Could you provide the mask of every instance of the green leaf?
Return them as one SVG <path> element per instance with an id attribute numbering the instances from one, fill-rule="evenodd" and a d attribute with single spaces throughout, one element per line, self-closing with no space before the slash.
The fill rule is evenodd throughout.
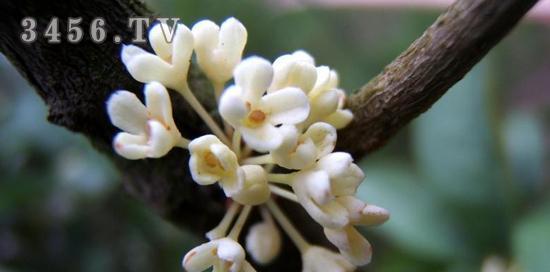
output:
<path id="1" fill-rule="evenodd" d="M 510 165 L 512 173 L 520 190 L 527 194 L 532 193 L 539 189 L 543 182 L 545 149 L 543 131 L 542 125 L 534 114 L 527 112 L 513 112 L 505 119 L 503 127 L 504 144 L 507 158 Z"/>
<path id="2" fill-rule="evenodd" d="M 402 249 L 413 255 L 425 257 L 431 260 L 443 260 L 457 258 L 464 255 L 465 251 L 457 230 L 457 226 L 450 214 L 446 212 L 444 205 L 424 184 L 420 183 L 418 177 L 407 164 L 395 161 L 377 161 L 370 159 L 361 164 L 368 178 L 358 189 L 358 197 L 365 201 L 388 209 L 391 214 L 390 220 L 380 227 L 370 228 L 368 230 L 378 231 Z"/>
<path id="3" fill-rule="evenodd" d="M 550 201 L 546 203 L 546 204 L 530 214 L 521 221 L 515 229 L 513 236 L 513 251 L 519 265 L 526 272 L 538 272 L 547 271 L 550 266 L 550 260 L 549 256 L 550 250 Z"/>
<path id="4" fill-rule="evenodd" d="M 487 67 L 482 63 L 472 70 L 465 78 L 452 88 L 426 113 L 419 117 L 412 125 L 413 154 L 421 175 L 432 186 L 445 198 L 452 202 L 483 205 L 492 202 L 495 191 L 497 170 L 494 144 L 495 140 L 491 128 L 488 111 L 489 104 L 486 85 Z"/>

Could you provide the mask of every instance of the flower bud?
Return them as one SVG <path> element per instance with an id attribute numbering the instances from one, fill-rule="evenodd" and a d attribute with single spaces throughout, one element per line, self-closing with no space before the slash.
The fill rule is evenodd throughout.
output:
<path id="1" fill-rule="evenodd" d="M 268 264 L 280 253 L 282 239 L 279 231 L 273 221 L 269 219 L 262 222 L 258 223 L 251 227 L 246 237 L 246 248 L 247 250 L 255 261 L 260 264 Z"/>

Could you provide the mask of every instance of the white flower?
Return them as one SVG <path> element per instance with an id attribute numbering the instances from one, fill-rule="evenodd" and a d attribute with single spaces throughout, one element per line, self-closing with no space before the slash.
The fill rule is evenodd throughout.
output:
<path id="1" fill-rule="evenodd" d="M 270 92 L 276 91 L 286 87 L 297 87 L 307 93 L 313 88 L 317 78 L 317 73 L 314 61 L 310 55 L 304 51 L 299 50 L 291 54 L 281 56 L 273 62 L 273 67 L 274 73 L 273 80 L 268 90 Z"/>
<path id="2" fill-rule="evenodd" d="M 310 246 L 307 250 L 302 256 L 302 261 L 303 265 L 302 272 L 323 272 L 327 271 L 334 272 L 350 272 L 355 270 L 355 266 L 348 261 L 341 255 L 330 251 L 324 248 L 317 246 Z"/>
<path id="3" fill-rule="evenodd" d="M 214 135 L 206 135 L 201 137 L 197 138 L 190 142 L 189 147 L 189 151 L 191 155 L 189 162 L 189 168 L 194 181 L 201 185 L 209 185 L 219 181 L 226 195 L 230 197 L 241 190 L 243 186 L 243 174 L 239 169 L 238 161 L 236 155 Z"/>
<path id="4" fill-rule="evenodd" d="M 300 135 L 298 129 L 294 126 L 282 126 L 280 130 L 283 136 L 283 142 L 279 147 L 271 152 L 272 159 L 278 165 L 290 169 L 303 169 L 314 164 L 316 160 L 330 153 L 334 148 L 337 136 L 335 128 L 328 124 L 319 122 L 312 125 L 308 128 L 304 134 Z"/>
<path id="5" fill-rule="evenodd" d="M 203 20 L 195 24 L 192 28 L 192 32 L 194 39 L 194 45 L 198 64 L 209 79 L 217 83 L 223 83 L 229 80 L 232 76 L 233 70 L 237 64 L 241 61 L 242 54 L 247 40 L 247 32 L 245 27 L 236 19 L 232 17 L 224 21 L 220 27 L 210 20 Z"/>
<path id="6" fill-rule="evenodd" d="M 239 172 L 242 177 L 243 183 L 241 187 L 238 191 L 231 195 L 232 199 L 242 204 L 247 205 L 257 205 L 263 203 L 268 200 L 271 194 L 267 181 L 267 177 L 264 168 L 258 165 L 244 165 L 239 168 Z"/>
<path id="7" fill-rule="evenodd" d="M 372 248 L 369 242 L 352 226 L 346 226 L 346 227 L 339 229 L 324 228 L 324 232 L 329 241 L 337 247 L 342 255 L 347 259 L 353 264 L 357 266 L 367 265 L 370 261 L 372 256 Z"/>
<path id="8" fill-rule="evenodd" d="M 349 153 L 341 152 L 333 152 L 321 158 L 316 165 L 316 169 L 321 170 L 328 174 L 331 184 L 331 193 L 335 196 L 355 195 L 358 185 L 362 182 L 365 177 L 364 173 L 357 165 L 353 163 L 353 159 Z"/>
<path id="9" fill-rule="evenodd" d="M 181 135 L 175 124 L 172 115 L 171 101 L 167 91 L 160 83 L 155 82 L 145 85 L 145 94 L 146 106 L 132 93 L 124 90 L 118 91 L 112 94 L 107 102 L 107 110 L 112 124 L 124 131 L 118 133 L 113 140 L 114 149 L 120 155 L 128 159 L 156 158 L 161 157 L 168 153 L 181 139 Z"/>
<path id="10" fill-rule="evenodd" d="M 337 87 L 338 83 L 337 73 L 326 66 L 317 67 L 317 80 L 312 90 L 308 93 L 308 97 L 311 109 L 308 118 L 304 123 L 306 126 L 312 123 L 322 120 L 336 111 L 339 104 L 339 96 Z"/>
<path id="11" fill-rule="evenodd" d="M 170 36 L 169 28 L 166 24 L 158 23 L 149 32 L 148 39 L 155 54 L 150 53 L 134 45 L 124 45 L 121 54 L 122 61 L 131 75 L 138 81 L 145 83 L 157 81 L 169 88 L 175 89 L 179 89 L 187 84 L 187 75 L 193 48 L 193 36 L 188 28 L 182 24 L 178 24 L 172 27 L 176 28 L 172 36 L 172 41 L 167 40 Z"/>
<path id="12" fill-rule="evenodd" d="M 337 88 L 338 102 L 337 110 L 323 118 L 322 120 L 332 125 L 337 129 L 340 129 L 345 127 L 352 121 L 353 117 L 353 113 L 348 109 L 343 109 L 346 99 L 346 95 L 344 91 Z"/>
<path id="13" fill-rule="evenodd" d="M 273 74 L 273 69 L 270 63 L 264 59 L 257 57 L 251 57 L 242 61 L 236 68 L 234 72 L 235 85 L 228 88 L 220 98 L 219 110 L 222 117 L 237 130 L 241 132 L 244 140 L 250 147 L 258 151 L 269 151 L 275 149 L 282 143 L 283 137 L 276 125 L 287 124 L 291 125 L 304 121 L 309 113 L 309 106 L 307 97 L 300 89 L 293 87 L 288 87 L 269 94 L 264 95 L 272 80 Z"/>
<path id="14" fill-rule="evenodd" d="M 334 196 L 331 192 L 331 187 L 329 175 L 323 171 L 306 171 L 302 172 L 295 174 L 292 184 L 292 187 L 300 203 L 312 218 L 324 227 L 339 228 L 343 227 L 349 223 L 349 214 L 346 208 L 338 202 L 336 201 Z"/>
<path id="15" fill-rule="evenodd" d="M 270 263 L 279 253 L 281 249 L 281 245 L 282 241 L 280 233 L 273 220 L 268 213 L 265 213 L 269 216 L 265 216 L 262 222 L 254 224 L 250 229 L 246 237 L 246 249 L 257 263 L 264 264 Z"/>
<path id="16" fill-rule="evenodd" d="M 354 195 L 358 186 L 363 179 L 364 175 L 360 168 L 353 163 L 351 156 L 347 153 L 339 152 L 335 152 L 322 157 L 312 169 L 303 170 L 293 174 L 292 183 L 292 187 L 300 203 L 312 217 L 315 220 L 324 227 L 335 228 L 342 228 L 350 222 L 350 215 L 347 207 L 338 201 L 338 197 Z"/>
<path id="17" fill-rule="evenodd" d="M 213 240 L 196 247 L 186 254 L 182 262 L 182 265 L 185 270 L 191 272 L 198 272 L 206 270 L 211 267 L 213 267 L 215 271 L 225 271 L 236 272 L 245 271 L 244 267 L 251 266 L 246 264 L 246 263 L 244 250 L 239 243 L 229 238 L 220 238 L 222 239 Z"/>

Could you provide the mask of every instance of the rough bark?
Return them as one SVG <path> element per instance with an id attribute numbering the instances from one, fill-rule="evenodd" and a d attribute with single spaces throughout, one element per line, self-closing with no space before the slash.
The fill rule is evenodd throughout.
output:
<path id="1" fill-rule="evenodd" d="M 339 148 L 351 152 L 357 158 L 384 145 L 396 132 L 413 119 L 430 108 L 449 88 L 457 82 L 508 33 L 538 0 L 457 0 L 405 51 L 374 78 L 348 99 L 347 104 L 355 114 L 354 122 L 339 134 Z"/>
<path id="2" fill-rule="evenodd" d="M 0 0 L 0 49 L 31 84 L 49 107 L 49 121 L 87 136 L 95 147 L 111 158 L 121 171 L 124 185 L 130 193 L 156 209 L 165 219 L 201 234 L 215 225 L 223 213 L 224 197 L 218 188 L 198 186 L 191 181 L 186 163 L 189 155 L 183 150 L 174 150 L 164 158 L 133 161 L 126 160 L 113 153 L 110 142 L 117 130 L 109 123 L 105 108 L 105 100 L 116 89 L 127 89 L 142 97 L 142 85 L 131 78 L 119 59 L 120 45 L 112 42 L 115 34 L 121 36 L 123 42 L 129 43 L 133 33 L 127 26 L 129 16 L 152 16 L 138 0 L 72 0 L 58 1 Z M 509 31 L 536 1 L 532 0 L 496 0 L 476 1 L 460 0 L 447 11 L 403 54 L 349 100 L 348 104 L 356 115 L 356 121 L 339 135 L 344 144 L 340 147 L 360 155 L 381 146 L 400 128 L 423 111 L 427 110 L 445 91 L 457 81 Z M 93 18 L 102 17 L 106 20 L 108 33 L 106 42 L 98 44 L 90 40 L 88 34 L 79 44 L 71 44 L 65 41 L 59 44 L 50 44 L 41 36 L 36 42 L 27 44 L 20 40 L 22 18 L 27 16 L 38 18 L 38 31 L 42 34 L 53 15 L 60 18 L 60 29 L 65 36 L 66 17 L 84 17 L 82 25 L 86 30 Z M 172 92 L 174 113 L 177 125 L 185 136 L 191 138 L 207 133 L 207 129 L 178 94 Z M 293 271 L 299 269 L 299 255 L 295 249 L 286 248 L 280 259 L 283 266 L 273 267 L 273 271 Z M 214 100 L 209 96 L 211 86 L 193 68 L 189 80 L 193 88 L 199 92 L 205 102 Z M 289 214 L 304 228 L 309 229 L 305 233 L 311 241 L 321 236 L 319 227 L 311 227 L 311 220 L 303 220 L 305 214 L 296 210 Z"/>
<path id="3" fill-rule="evenodd" d="M 193 230 L 202 231 L 213 225 L 223 212 L 223 201 L 219 191 L 214 187 L 200 187 L 190 180 L 187 165 L 187 151 L 175 150 L 166 157 L 158 160 L 152 159 L 130 161 L 116 155 L 111 149 L 111 141 L 117 129 L 110 124 L 105 108 L 105 101 L 114 90 L 127 89 L 142 98 L 142 84 L 134 80 L 125 70 L 119 56 L 121 45 L 113 42 L 114 35 L 121 35 L 123 43 L 129 43 L 134 35 L 133 30 L 127 26 L 129 17 L 147 17 L 152 15 L 141 2 L 133 0 L 88 0 L 46 1 L 15 0 L 0 2 L 0 28 L 2 32 L 0 39 L 0 49 L 31 84 L 49 107 L 48 121 L 87 136 L 95 147 L 109 156 L 121 170 L 123 183 L 127 190 L 153 207 L 163 216 L 175 223 Z M 52 17 L 59 17 L 62 42 L 58 44 L 51 44 L 43 37 L 39 35 L 36 41 L 28 44 L 20 41 L 20 35 L 23 31 L 20 22 L 27 15 L 38 20 L 36 31 L 43 33 Z M 175 118 L 178 126 L 184 135 L 192 138 L 206 133 L 206 129 L 200 120 L 179 95 L 172 92 Z M 84 38 L 80 43 L 72 44 L 64 40 L 66 33 L 67 17 L 84 17 L 80 26 L 84 29 Z M 107 40 L 102 43 L 95 43 L 90 39 L 89 30 L 90 21 L 101 16 L 106 20 Z M 189 77 L 195 89 L 207 91 L 209 87 L 198 73 L 192 72 Z M 200 201 L 211 198 L 217 201 Z"/>

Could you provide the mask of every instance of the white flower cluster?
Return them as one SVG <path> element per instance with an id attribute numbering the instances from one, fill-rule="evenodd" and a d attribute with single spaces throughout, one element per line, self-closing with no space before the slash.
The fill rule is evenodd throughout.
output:
<path id="1" fill-rule="evenodd" d="M 120 155 L 128 159 L 158 158 L 164 156 L 174 147 L 186 148 L 190 153 L 189 167 L 194 181 L 201 185 L 218 184 L 232 201 L 221 223 L 206 235 L 210 241 L 191 250 L 183 259 L 183 267 L 189 271 L 202 271 L 212 267 L 217 271 L 255 271 L 245 257 L 245 250 L 239 243 L 239 235 L 253 207 L 259 207 L 263 220 L 251 227 L 246 237 L 246 249 L 256 263 L 266 264 L 275 259 L 281 249 L 281 238 L 277 223 L 302 252 L 303 271 L 350 271 L 370 261 L 372 251 L 369 242 L 355 229 L 356 225 L 377 225 L 386 221 L 390 215 L 382 208 L 368 204 L 354 197 L 358 186 L 365 176 L 348 153 L 334 152 L 337 136 L 336 130 L 349 124 L 353 117 L 352 112 L 344 108 L 345 92 L 338 88 L 338 74 L 326 66 L 317 66 L 311 56 L 303 51 L 281 56 L 272 63 L 265 59 L 255 56 L 241 59 L 247 38 L 247 31 L 237 19 L 229 18 L 220 26 L 207 20 L 196 23 L 191 30 L 179 23 L 172 32 L 166 24 L 156 24 L 149 32 L 149 42 L 155 53 L 150 53 L 134 45 L 123 46 L 122 60 L 130 74 L 138 81 L 145 83 L 145 105 L 132 93 L 124 90 L 115 92 L 106 103 L 112 124 L 122 130 L 113 140 L 114 149 Z M 326 237 L 340 250 L 340 254 L 308 243 L 277 206 L 275 197 L 283 197 L 297 202 L 323 227 Z M 170 97 L 165 87 L 175 90 L 184 97 L 214 133 L 190 140 L 182 137 L 173 119 Z M 195 97 L 187 82 L 187 76 L 193 52 L 199 67 L 212 83 L 225 128 L 220 128 Z M 233 78 L 233 85 L 225 86 Z M 172 33 L 172 41 L 167 39 Z"/>

